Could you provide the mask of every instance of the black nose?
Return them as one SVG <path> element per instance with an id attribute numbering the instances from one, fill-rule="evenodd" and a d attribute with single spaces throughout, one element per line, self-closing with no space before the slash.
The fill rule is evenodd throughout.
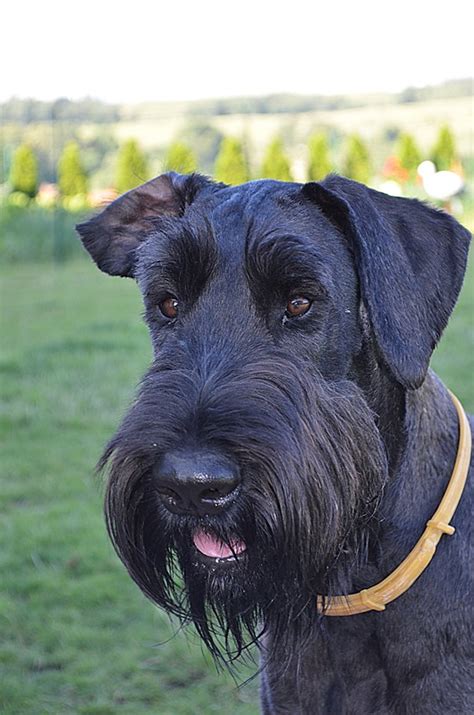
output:
<path id="1" fill-rule="evenodd" d="M 170 511 L 179 514 L 193 514 L 204 515 L 215 514 L 225 509 L 233 502 L 239 491 L 240 479 L 239 469 L 232 461 L 223 455 L 212 452 L 198 451 L 187 451 L 171 452 L 164 455 L 154 471 L 155 485 L 163 503 Z"/>

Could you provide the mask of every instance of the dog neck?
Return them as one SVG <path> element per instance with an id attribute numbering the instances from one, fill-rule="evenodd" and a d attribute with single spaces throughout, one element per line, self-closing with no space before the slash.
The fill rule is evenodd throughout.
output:
<path id="1" fill-rule="evenodd" d="M 318 599 L 319 608 L 327 615 L 352 615 L 372 610 L 384 610 L 385 606 L 407 590 L 428 565 L 435 554 L 436 547 L 443 533 L 451 535 L 456 531 L 449 523 L 462 493 L 469 466 L 471 446 L 471 435 L 468 421 L 460 404 L 454 396 L 450 395 L 434 375 L 430 373 L 424 385 L 417 392 L 406 392 L 405 432 L 408 436 L 395 474 L 391 474 L 377 517 L 381 526 L 378 531 L 377 570 L 386 574 L 384 580 L 349 596 L 334 597 L 327 605 L 322 597 Z M 420 505 L 418 512 L 409 507 L 414 504 Z M 437 469 L 439 464 L 446 465 L 447 469 Z"/>
<path id="2" fill-rule="evenodd" d="M 395 560 L 413 546 L 413 537 L 421 534 L 424 525 L 439 505 L 450 479 L 458 447 L 459 419 L 449 392 L 434 373 L 430 371 L 423 385 L 418 390 L 406 391 L 404 398 L 405 404 L 403 424 L 403 445 L 395 470 L 390 476 L 380 510 L 383 543 L 388 544 L 395 540 L 398 545 L 398 553 L 394 556 Z M 418 505 L 418 509 L 413 509 L 414 504 Z"/>

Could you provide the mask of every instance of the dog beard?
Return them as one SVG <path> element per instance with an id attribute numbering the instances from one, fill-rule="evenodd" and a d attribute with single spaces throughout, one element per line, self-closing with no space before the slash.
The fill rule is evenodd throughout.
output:
<path id="1" fill-rule="evenodd" d="M 110 465 L 105 505 L 108 530 L 116 551 L 138 586 L 153 601 L 186 622 L 192 621 L 212 654 L 220 661 L 231 663 L 265 632 L 270 632 L 280 654 L 293 652 L 296 644 L 301 648 L 316 620 L 315 595 L 349 591 L 351 572 L 366 559 L 368 535 L 387 475 L 386 452 L 373 414 L 359 388 L 349 381 L 326 382 L 317 375 L 308 376 L 306 367 L 295 360 L 291 364 L 275 355 L 272 360 L 253 361 L 233 374 L 228 367 L 198 380 L 192 371 L 169 366 L 153 366 L 144 379 L 139 396 L 122 425 L 106 449 L 99 466 Z M 167 451 L 191 443 L 222 451 L 239 465 L 243 484 L 238 498 L 226 511 L 207 517 L 171 514 L 161 502 L 154 482 L 153 469 Z M 195 544 L 205 538 L 233 558 L 209 560 L 204 557 Z"/>

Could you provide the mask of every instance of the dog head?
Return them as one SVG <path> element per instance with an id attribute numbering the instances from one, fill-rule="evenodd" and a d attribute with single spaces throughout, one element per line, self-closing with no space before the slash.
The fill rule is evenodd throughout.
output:
<path id="1" fill-rule="evenodd" d="M 120 197 L 96 217 L 77 227 L 84 245 L 100 269 L 113 275 L 134 277 L 141 291 L 155 356 L 135 402 L 103 454 L 102 465 L 110 464 L 105 509 L 110 536 L 129 573 L 148 597 L 185 620 L 192 619 L 213 654 L 233 658 L 266 627 L 281 640 L 300 637 L 315 616 L 314 594 L 349 588 L 355 565 L 366 557 L 369 530 L 374 528 L 381 491 L 398 456 L 393 434 L 403 421 L 403 391 L 421 386 L 434 347 L 445 326 L 460 289 L 466 261 L 468 233 L 449 216 L 413 200 L 389 197 L 335 175 L 322 182 L 303 185 L 264 180 L 229 188 L 201 177 L 165 174 Z"/>

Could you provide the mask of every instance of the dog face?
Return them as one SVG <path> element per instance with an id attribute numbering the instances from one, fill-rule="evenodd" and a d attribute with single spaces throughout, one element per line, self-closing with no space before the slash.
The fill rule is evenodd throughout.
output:
<path id="1" fill-rule="evenodd" d="M 382 491 L 395 459 L 388 432 L 403 419 L 403 390 L 421 385 L 433 347 L 446 323 L 460 287 L 467 253 L 467 232 L 446 215 L 412 201 L 387 197 L 335 176 L 320 184 L 297 185 L 264 180 L 231 188 L 200 178 L 167 174 L 128 193 L 78 229 L 88 251 L 103 271 L 135 278 L 141 291 L 155 356 L 135 402 L 105 452 L 101 465 L 110 464 L 105 511 L 110 536 L 129 573 L 149 598 L 185 620 L 192 619 L 212 653 L 234 659 L 266 627 L 281 641 L 301 638 L 315 614 L 314 594 L 349 588 L 351 570 L 364 559 Z M 393 394 L 392 415 L 378 396 Z"/>

